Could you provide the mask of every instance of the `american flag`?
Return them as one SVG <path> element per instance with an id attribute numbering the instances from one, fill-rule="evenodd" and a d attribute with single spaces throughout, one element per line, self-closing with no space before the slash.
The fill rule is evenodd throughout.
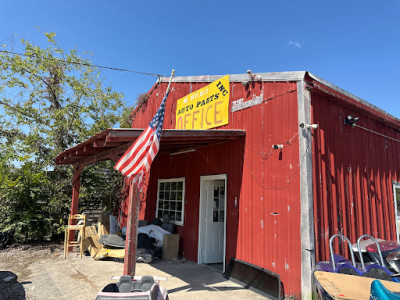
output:
<path id="1" fill-rule="evenodd" d="M 143 180 L 145 173 L 149 171 L 154 158 L 158 152 L 164 117 L 166 99 L 167 99 L 170 90 L 168 89 L 162 101 L 158 110 L 147 128 L 137 139 L 123 155 L 114 167 L 118 171 L 128 178 L 133 178 L 133 183 L 137 185 L 140 192 L 143 186 Z"/>

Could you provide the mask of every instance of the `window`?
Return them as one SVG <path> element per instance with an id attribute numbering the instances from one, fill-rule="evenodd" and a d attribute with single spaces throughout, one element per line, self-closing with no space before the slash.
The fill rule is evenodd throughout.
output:
<path id="1" fill-rule="evenodd" d="M 162 179 L 158 180 L 157 204 L 156 217 L 161 218 L 167 213 L 170 217 L 171 223 L 179 225 L 183 225 L 184 215 L 185 184 L 185 178 L 176 178 L 172 179 Z"/>
<path id="2" fill-rule="evenodd" d="M 224 193 L 225 195 L 225 189 L 223 186 L 219 186 L 215 185 L 214 187 L 213 198 L 213 222 L 224 222 L 224 206 L 225 198 Z"/>

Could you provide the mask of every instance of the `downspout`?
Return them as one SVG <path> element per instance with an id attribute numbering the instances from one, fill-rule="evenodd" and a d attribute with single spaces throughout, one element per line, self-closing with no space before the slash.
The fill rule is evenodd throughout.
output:
<path id="1" fill-rule="evenodd" d="M 312 299 L 312 294 L 314 290 L 313 271 L 315 267 L 315 250 L 314 227 L 313 183 L 312 146 L 312 136 L 311 134 L 313 129 L 306 125 L 311 125 L 311 93 L 308 89 L 307 91 L 304 80 L 297 81 L 298 101 L 299 142 L 300 185 L 300 205 L 301 209 L 300 222 L 301 248 L 301 295 L 302 299 Z"/>

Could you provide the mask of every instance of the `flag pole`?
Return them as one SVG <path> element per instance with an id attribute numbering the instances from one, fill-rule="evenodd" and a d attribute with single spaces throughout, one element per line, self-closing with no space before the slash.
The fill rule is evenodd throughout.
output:
<path id="1" fill-rule="evenodd" d="M 129 199 L 128 216 L 126 237 L 125 246 L 124 269 L 122 274 L 127 275 L 135 276 L 136 266 L 137 240 L 138 216 L 139 216 L 141 191 L 134 183 L 134 178 L 131 178 L 129 182 Z M 170 87 L 176 70 L 172 70 L 167 89 L 165 95 L 171 91 Z M 148 177 L 148 172 L 144 175 Z"/>
<path id="2" fill-rule="evenodd" d="M 166 91 L 169 92 L 170 90 L 171 83 L 175 73 L 175 72 L 174 68 L 171 73 L 171 75 L 169 81 L 168 86 Z"/>
<path id="3" fill-rule="evenodd" d="M 138 217 L 140 202 L 140 192 L 138 188 L 134 189 L 133 177 L 129 182 L 129 200 L 128 217 L 126 237 L 125 247 L 124 270 L 123 274 L 128 275 L 135 276 L 136 259 L 137 241 L 137 235 Z"/>

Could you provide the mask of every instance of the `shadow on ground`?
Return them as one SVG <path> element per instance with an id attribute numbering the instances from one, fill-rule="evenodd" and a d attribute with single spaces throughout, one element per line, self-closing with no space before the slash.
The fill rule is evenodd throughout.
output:
<path id="1" fill-rule="evenodd" d="M 189 261 L 183 263 L 179 261 L 158 261 L 151 263 L 151 266 L 163 272 L 167 273 L 170 278 L 177 278 L 186 284 L 168 290 L 169 295 L 174 293 L 186 290 L 187 292 L 196 291 L 233 291 L 246 290 L 246 289 L 224 278 L 221 273 L 215 271 L 204 265 L 200 265 Z"/>

